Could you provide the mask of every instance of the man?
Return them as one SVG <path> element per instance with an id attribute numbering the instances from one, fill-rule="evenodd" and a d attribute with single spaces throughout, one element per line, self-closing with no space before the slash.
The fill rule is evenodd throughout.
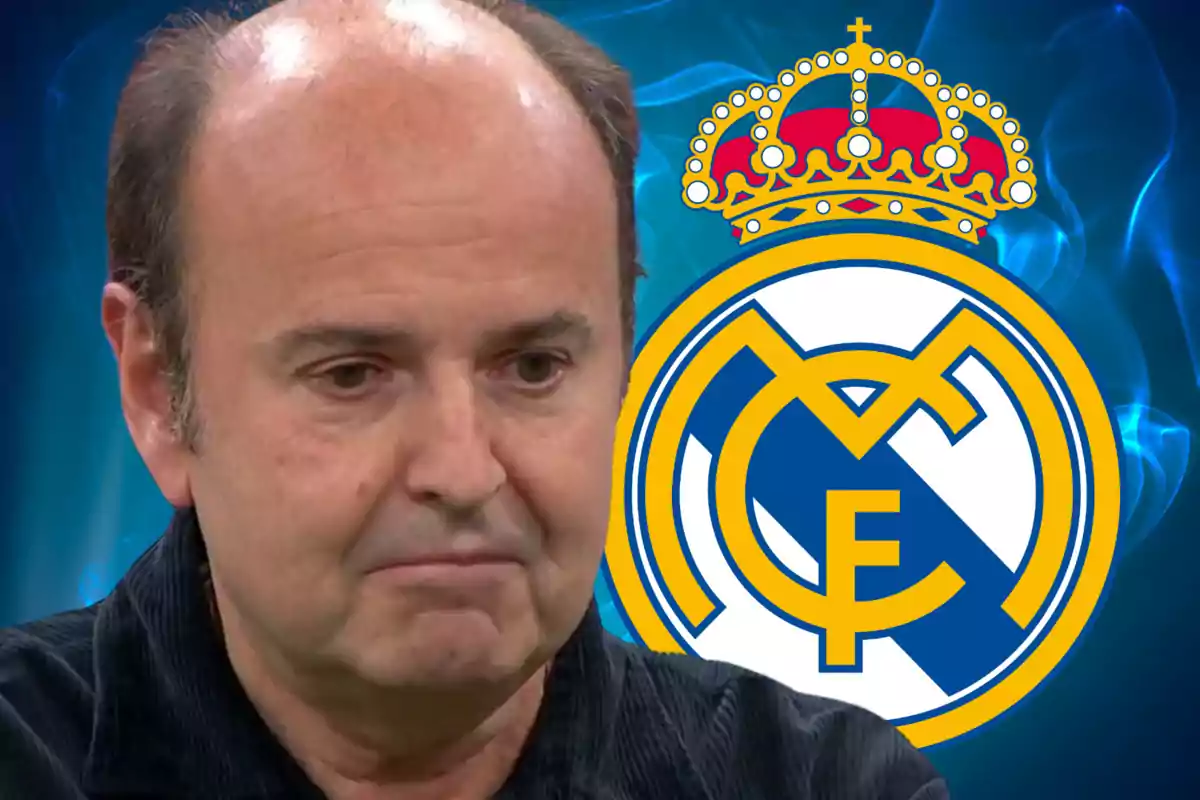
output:
<path id="1" fill-rule="evenodd" d="M 603 632 L 590 598 L 608 527 L 612 440 L 630 358 L 635 251 L 631 187 L 636 134 L 627 79 L 598 52 L 542 14 L 514 3 L 452 0 L 286 0 L 239 24 L 208 19 L 157 35 L 121 97 L 110 166 L 109 209 L 112 279 L 103 294 L 102 320 L 117 359 L 125 420 L 145 463 L 177 514 L 168 531 L 99 605 L 28 624 L 0 636 L 0 792 L 4 798 L 816 798 L 934 800 L 947 791 L 926 760 L 888 724 L 856 708 L 799 695 L 743 670 L 628 647 Z"/>

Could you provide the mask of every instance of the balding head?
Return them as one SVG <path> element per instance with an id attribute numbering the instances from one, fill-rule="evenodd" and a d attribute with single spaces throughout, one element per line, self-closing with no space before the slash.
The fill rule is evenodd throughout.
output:
<path id="1" fill-rule="evenodd" d="M 249 68 L 243 77 L 256 72 L 270 82 L 315 75 L 347 59 L 387 53 L 428 63 L 470 55 L 488 57 L 490 49 L 499 47 L 497 66 L 503 65 L 515 46 L 532 56 L 519 36 L 485 9 L 489 6 L 460 0 L 342 0 L 333 3 L 316 0 L 282 0 L 240 24 L 224 37 L 217 49 L 228 65 Z"/>
<path id="2" fill-rule="evenodd" d="M 576 102 L 519 37 L 494 18 L 458 0 L 352 0 L 342 3 L 288 0 L 238 27 L 221 42 L 211 102 L 196 138 L 183 192 L 184 200 L 238 191 L 222 203 L 185 203 L 192 229 L 219 230 L 239 247 L 263 239 L 276 227 L 309 223 L 293 214 L 311 215 L 314 222 L 345 209 L 346 200 L 382 209 L 403 205 L 392 224 L 424 230 L 443 207 L 455 206 L 454 226 L 464 233 L 500 225 L 513 233 L 588 195 L 613 205 L 612 234 L 616 236 L 615 187 L 611 181 L 579 183 L 580 175 L 606 173 L 603 149 Z M 189 247 L 204 248 L 214 241 L 200 233 L 185 237 Z M 312 187 L 322 187 L 320 196 L 294 200 Z M 190 251 L 193 261 L 207 261 L 202 253 Z"/>
<path id="3" fill-rule="evenodd" d="M 359 83 L 390 79 L 398 99 L 408 95 L 412 102 L 426 102 L 431 88 L 437 93 L 448 87 L 463 92 L 500 92 L 499 103 L 519 97 L 525 105 L 557 103 L 570 96 L 520 35 L 478 6 L 459 0 L 349 0 L 333 3 L 316 0 L 284 0 L 239 25 L 221 39 L 214 54 L 219 68 L 215 85 L 239 90 L 239 114 L 255 114 L 272 103 L 338 80 Z M 487 99 L 481 93 L 467 112 L 487 111 L 478 104 Z"/>
<path id="4" fill-rule="evenodd" d="M 111 278 L 132 288 L 150 312 L 163 352 L 181 434 L 193 436 L 188 365 L 185 234 L 187 221 L 182 206 L 184 187 L 204 130 L 231 138 L 240 124 L 246 136 L 261 136 L 267 152 L 273 152 L 272 125 L 295 129 L 301 124 L 285 112 L 324 88 L 329 111 L 369 127 L 375 113 L 392 112 L 394 141 L 443 146 L 448 154 L 495 146 L 494 134 L 514 119 L 531 132 L 530 148 L 541 147 L 542 169 L 570 156 L 558 134 L 584 119 L 607 162 L 617 203 L 622 311 L 628 348 L 632 344 L 634 283 L 639 274 L 633 204 L 633 173 L 638 134 L 627 76 L 602 53 L 549 17 L 516 0 L 291 0 L 275 3 L 241 23 L 228 16 L 186 16 L 153 34 L 120 99 L 110 159 L 108 218 Z M 340 80 L 347 84 L 339 100 L 334 89 Z M 354 157 L 350 143 L 344 142 L 345 155 Z M 372 80 L 380 90 L 368 98 Z M 248 141 L 236 146 L 248 155 Z M 277 126 L 274 136 L 288 135 Z"/>

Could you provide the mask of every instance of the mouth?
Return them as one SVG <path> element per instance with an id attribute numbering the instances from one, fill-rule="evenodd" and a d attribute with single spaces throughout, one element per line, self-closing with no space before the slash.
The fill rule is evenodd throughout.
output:
<path id="1" fill-rule="evenodd" d="M 447 552 L 407 558 L 389 560 L 374 567 L 367 572 L 372 573 L 429 572 L 453 572 L 517 567 L 521 566 L 521 561 L 511 554 L 491 552 Z"/>

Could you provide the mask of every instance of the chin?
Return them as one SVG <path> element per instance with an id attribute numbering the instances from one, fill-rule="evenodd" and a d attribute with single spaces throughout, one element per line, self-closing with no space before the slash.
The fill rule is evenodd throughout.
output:
<path id="1" fill-rule="evenodd" d="M 371 681 L 380 685 L 446 687 L 509 682 L 537 664 L 542 648 L 536 625 L 528 621 L 506 623 L 479 609 L 456 609 L 441 611 L 426 611 L 406 623 L 403 632 L 392 632 L 380 637 L 359 652 L 358 671 Z"/>

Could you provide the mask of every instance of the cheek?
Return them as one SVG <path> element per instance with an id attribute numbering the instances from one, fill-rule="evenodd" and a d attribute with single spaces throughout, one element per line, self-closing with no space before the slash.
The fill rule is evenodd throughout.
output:
<path id="1" fill-rule="evenodd" d="M 198 467 L 201 474 L 196 503 L 222 516 L 219 529 L 205 531 L 209 537 L 227 537 L 237 542 L 239 558 L 242 554 L 248 562 L 235 568 L 262 571 L 261 579 L 280 592 L 284 583 L 302 585 L 307 581 L 326 583 L 339 580 L 342 561 L 362 530 L 387 479 L 388 456 L 384 451 L 384 437 L 338 436 L 297 416 L 287 396 L 258 386 L 250 378 L 238 390 L 228 390 L 201 408 L 203 419 Z"/>
<path id="2" fill-rule="evenodd" d="M 611 497 L 614 415 L 593 412 L 569 423 L 559 423 L 551 433 L 530 437 L 527 430 L 524 438 L 507 445 L 502 452 L 509 454 L 509 480 L 537 518 L 545 539 L 546 553 L 555 566 L 572 574 L 595 571 L 606 538 Z"/>
<path id="3" fill-rule="evenodd" d="M 365 528 L 380 490 L 370 465 L 375 454 L 367 448 L 354 448 L 313 438 L 310 431 L 289 428 L 265 417 L 259 425 L 215 430 L 200 459 L 205 477 L 196 502 L 206 510 L 201 520 L 215 569 L 221 572 L 229 593 L 244 614 L 292 645 L 308 649 L 320 649 L 340 630 L 353 606 L 356 586 L 346 558 Z"/>
<path id="4" fill-rule="evenodd" d="M 242 508 L 263 519 L 262 534 L 271 537 L 281 549 L 318 554 L 348 549 L 370 513 L 386 480 L 380 467 L 379 447 L 351 441 L 334 442 L 315 437 L 307 429 L 282 426 L 270 430 L 265 423 L 225 450 L 225 456 L 220 459 L 228 477 L 228 490 Z"/>

